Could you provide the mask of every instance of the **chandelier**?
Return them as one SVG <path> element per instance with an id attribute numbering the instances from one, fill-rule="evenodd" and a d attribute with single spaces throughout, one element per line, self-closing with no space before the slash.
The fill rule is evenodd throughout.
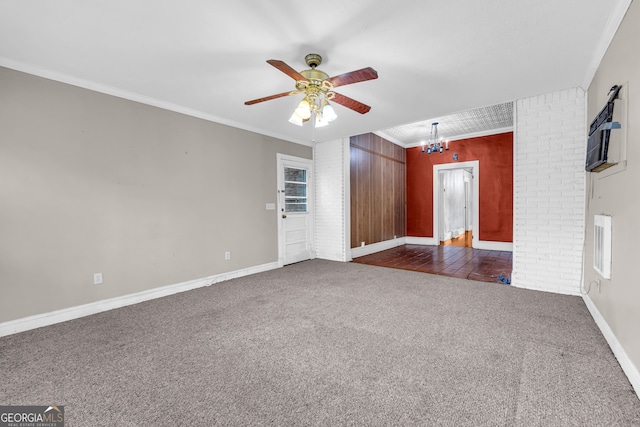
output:
<path id="1" fill-rule="evenodd" d="M 449 150 L 449 144 L 447 140 L 443 142 L 443 138 L 439 138 L 438 131 L 438 122 L 433 122 L 431 126 L 431 130 L 430 135 L 428 142 L 423 142 L 421 153 L 426 151 L 428 155 L 435 152 L 443 153 L 443 150 Z"/>

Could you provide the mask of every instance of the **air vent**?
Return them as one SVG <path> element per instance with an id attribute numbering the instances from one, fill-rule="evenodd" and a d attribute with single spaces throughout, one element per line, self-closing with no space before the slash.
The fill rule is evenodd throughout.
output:
<path id="1" fill-rule="evenodd" d="M 604 215 L 595 215 L 594 220 L 594 269 L 606 279 L 611 279 L 611 266 L 612 252 L 611 241 L 612 217 Z"/>

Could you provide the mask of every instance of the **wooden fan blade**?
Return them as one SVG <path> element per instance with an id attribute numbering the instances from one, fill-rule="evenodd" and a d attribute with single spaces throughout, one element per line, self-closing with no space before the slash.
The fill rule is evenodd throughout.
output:
<path id="1" fill-rule="evenodd" d="M 334 87 L 342 86 L 368 80 L 377 79 L 378 75 L 376 71 L 370 67 L 346 73 L 326 79 L 331 82 Z"/>
<path id="2" fill-rule="evenodd" d="M 297 81 L 301 80 L 306 81 L 309 80 L 303 76 L 298 72 L 282 61 L 278 60 L 270 59 L 272 60 L 267 60 L 267 64 L 268 63 Z"/>
<path id="3" fill-rule="evenodd" d="M 370 111 L 371 107 L 353 99 L 343 95 L 334 92 L 335 96 L 332 99 L 332 101 L 351 109 L 361 114 L 364 114 Z"/>
<path id="4" fill-rule="evenodd" d="M 283 97 L 299 93 L 298 91 L 288 91 L 290 92 L 285 92 L 273 95 L 266 97 L 260 98 L 245 102 L 244 104 L 247 105 L 251 105 L 266 101 Z"/>

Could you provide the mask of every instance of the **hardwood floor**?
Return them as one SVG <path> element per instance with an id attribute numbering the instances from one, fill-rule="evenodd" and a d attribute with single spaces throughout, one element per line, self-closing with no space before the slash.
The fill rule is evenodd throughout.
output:
<path id="1" fill-rule="evenodd" d="M 455 238 L 450 239 L 441 243 L 441 245 L 450 246 L 460 246 L 472 248 L 472 231 L 466 231 L 465 233 Z"/>
<path id="2" fill-rule="evenodd" d="M 500 282 L 500 277 L 510 280 L 512 267 L 512 252 L 473 249 L 468 247 L 450 246 L 405 245 L 391 249 L 353 259 L 353 262 L 428 273 L 488 282 Z"/>

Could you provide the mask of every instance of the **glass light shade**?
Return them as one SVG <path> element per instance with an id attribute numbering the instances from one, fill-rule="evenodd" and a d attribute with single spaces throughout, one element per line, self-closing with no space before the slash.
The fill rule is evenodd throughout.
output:
<path id="1" fill-rule="evenodd" d="M 329 123 L 329 122 L 325 120 L 322 114 L 316 114 L 315 127 L 323 127 L 328 125 Z"/>
<path id="2" fill-rule="evenodd" d="M 296 112 L 294 112 L 290 118 L 289 121 L 291 123 L 298 126 L 303 126 L 303 119 L 296 114 Z"/>
<path id="3" fill-rule="evenodd" d="M 309 119 L 311 116 L 311 111 L 309 103 L 306 99 L 303 99 L 296 108 L 295 113 L 298 116 L 302 119 L 305 120 Z"/>
<path id="4" fill-rule="evenodd" d="M 336 119 L 338 117 L 337 116 L 334 110 L 331 105 L 327 102 L 323 108 L 322 111 L 322 116 L 323 118 L 327 123 L 332 121 Z"/>

